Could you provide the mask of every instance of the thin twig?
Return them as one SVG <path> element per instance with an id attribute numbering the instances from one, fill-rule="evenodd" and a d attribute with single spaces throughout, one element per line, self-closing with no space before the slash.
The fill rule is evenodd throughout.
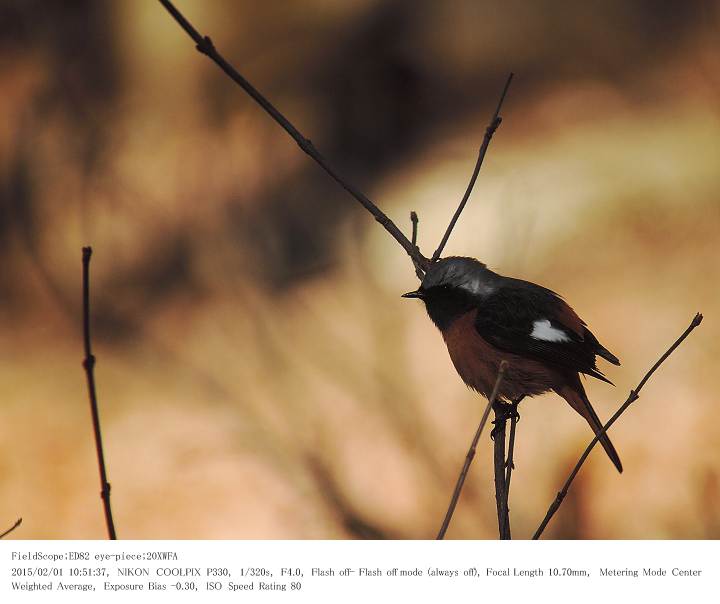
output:
<path id="1" fill-rule="evenodd" d="M 562 503 L 573 481 L 593 448 L 600 438 L 626 410 L 629 406 L 639 398 L 639 392 L 653 374 L 672 353 L 690 334 L 701 323 L 703 318 L 702 314 L 697 313 L 686 330 L 659 359 L 645 375 L 635 389 L 630 391 L 628 398 L 618 410 L 602 428 L 589 444 L 582 455 L 560 491 L 550 506 L 543 520 L 533 536 L 534 541 L 539 539 L 547 525 Z"/>
<path id="2" fill-rule="evenodd" d="M 410 215 L 410 219 L 412 224 L 412 237 L 411 242 L 413 246 L 417 246 L 418 227 L 419 219 L 417 214 L 415 211 L 411 211 Z"/>
<path id="3" fill-rule="evenodd" d="M 411 211 L 410 215 L 410 219 L 412 224 L 412 235 L 411 242 L 414 247 L 419 250 L 417 246 L 418 228 L 419 219 L 417 214 L 415 211 Z M 414 265 L 416 274 L 419 280 L 422 281 L 425 273 L 422 266 L 413 258 L 412 260 Z"/>
<path id="4" fill-rule="evenodd" d="M 89 266 L 92 253 L 92 247 L 82 247 L 82 262 L 83 270 L 82 277 L 83 299 L 83 325 L 85 358 L 83 364 L 86 374 L 92 418 L 101 485 L 101 498 L 103 503 L 105 518 L 110 540 L 117 540 L 110 502 L 110 492 L 111 488 L 107 478 L 101 433 L 96 389 L 94 375 L 94 368 L 96 360 L 91 349 L 90 326 L 89 277 Z"/>
<path id="5" fill-rule="evenodd" d="M 438 247 L 432 256 L 430 262 L 432 263 L 438 260 L 467 202 L 472 191 L 480 170 L 489 145 L 493 135 L 501 123 L 502 119 L 499 114 L 506 95 L 514 74 L 511 72 L 508 77 L 494 114 L 489 124 L 486 129 L 482 144 L 479 150 L 477 161 L 467 188 L 465 193 L 448 226 Z"/>
<path id="6" fill-rule="evenodd" d="M 237 84 L 263 108 L 295 141 L 301 149 L 317 163 L 352 196 L 372 214 L 375 219 L 403 248 L 412 259 L 424 269 L 428 266 L 429 262 L 400 230 L 389 217 L 358 189 L 351 184 L 333 168 L 317 150 L 309 139 L 305 138 L 289 120 L 278 110 L 219 53 L 208 35 L 203 37 L 169 0 L 158 0 L 175 20 L 195 42 L 197 50 L 211 59 Z"/>
<path id="7" fill-rule="evenodd" d="M 507 366 L 507 362 L 503 361 L 500 365 L 494 388 L 472 441 L 451 498 L 451 500 L 440 530 L 437 536 L 437 540 L 443 539 L 451 521 L 456 506 L 471 464 L 474 458 L 479 440 L 489 415 L 490 410 L 497 399 L 498 392 Z"/>
<path id="8" fill-rule="evenodd" d="M 8 535 L 12 532 L 22 524 L 22 518 L 19 518 L 12 526 L 1 534 L 0 535 L 0 539 L 2 539 Z"/>

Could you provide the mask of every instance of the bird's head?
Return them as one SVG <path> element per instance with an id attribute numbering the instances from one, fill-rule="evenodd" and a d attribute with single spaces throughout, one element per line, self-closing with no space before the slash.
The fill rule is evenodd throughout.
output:
<path id="1" fill-rule="evenodd" d="M 465 257 L 447 257 L 430 265 L 420 286 L 416 291 L 406 293 L 401 297 L 410 298 L 419 298 L 425 302 L 428 314 L 439 329 L 444 330 L 458 317 L 481 304 L 483 300 L 495 290 L 497 275 L 476 259 Z"/>

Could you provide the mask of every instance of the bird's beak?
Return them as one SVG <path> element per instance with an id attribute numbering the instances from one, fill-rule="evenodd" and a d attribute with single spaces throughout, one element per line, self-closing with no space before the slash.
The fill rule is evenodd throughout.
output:
<path id="1" fill-rule="evenodd" d="M 422 291 L 421 290 L 417 290 L 415 291 L 409 292 L 402 295 L 401 297 L 406 298 L 416 298 L 423 299 L 424 295 Z"/>

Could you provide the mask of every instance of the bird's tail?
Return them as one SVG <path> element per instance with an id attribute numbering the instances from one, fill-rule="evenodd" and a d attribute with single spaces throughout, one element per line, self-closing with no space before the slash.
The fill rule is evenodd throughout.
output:
<path id="1" fill-rule="evenodd" d="M 557 391 L 559 395 L 563 397 L 590 425 L 596 435 L 597 435 L 603 426 L 592 406 L 578 377 L 575 382 L 565 386 Z M 622 473 L 623 469 L 621 461 L 617 452 L 607 434 L 603 434 L 598 440 L 619 472 Z"/>

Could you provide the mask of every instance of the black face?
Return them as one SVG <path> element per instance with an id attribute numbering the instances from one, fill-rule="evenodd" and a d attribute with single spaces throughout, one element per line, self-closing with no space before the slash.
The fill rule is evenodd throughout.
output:
<path id="1" fill-rule="evenodd" d="M 404 296 L 410 298 L 421 298 L 425 303 L 428 314 L 438 328 L 444 331 L 456 319 L 479 305 L 497 289 L 499 276 L 491 271 L 482 263 L 473 258 L 461 257 L 449 257 L 438 261 L 429 268 L 419 289 Z"/>
<path id="2" fill-rule="evenodd" d="M 445 285 L 420 290 L 422 298 L 426 305 L 426 309 L 430 318 L 442 332 L 451 325 L 453 321 L 477 306 L 477 301 L 473 295 L 462 289 Z"/>

